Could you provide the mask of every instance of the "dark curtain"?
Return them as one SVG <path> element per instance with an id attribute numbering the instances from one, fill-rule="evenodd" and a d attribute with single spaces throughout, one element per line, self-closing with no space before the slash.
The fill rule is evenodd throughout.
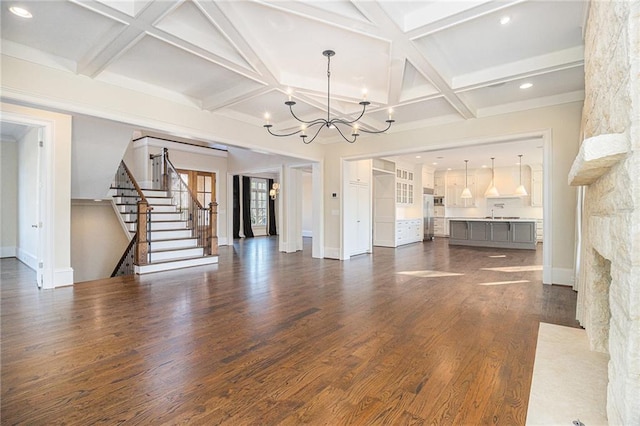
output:
<path id="1" fill-rule="evenodd" d="M 250 208 L 251 196 L 251 178 L 243 175 L 242 180 L 242 207 L 243 229 L 244 234 L 245 238 L 253 238 L 254 236 L 252 229 L 251 222 Z"/>
<path id="2" fill-rule="evenodd" d="M 268 227 L 267 231 L 268 235 L 277 235 L 276 223 L 275 206 L 275 200 L 269 197 L 268 202 Z M 274 181 L 273 179 L 268 179 L 268 183 L 267 192 L 272 188 Z"/>
<path id="3" fill-rule="evenodd" d="M 234 175 L 233 178 L 233 238 L 235 239 L 240 238 L 240 183 L 238 175 Z"/>

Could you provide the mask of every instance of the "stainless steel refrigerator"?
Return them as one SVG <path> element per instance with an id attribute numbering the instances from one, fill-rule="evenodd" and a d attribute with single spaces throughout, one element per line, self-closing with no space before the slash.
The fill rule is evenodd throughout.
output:
<path id="1" fill-rule="evenodd" d="M 423 206 L 424 234 L 423 241 L 428 241 L 433 240 L 434 236 L 434 200 L 433 189 L 427 188 L 423 188 Z"/>

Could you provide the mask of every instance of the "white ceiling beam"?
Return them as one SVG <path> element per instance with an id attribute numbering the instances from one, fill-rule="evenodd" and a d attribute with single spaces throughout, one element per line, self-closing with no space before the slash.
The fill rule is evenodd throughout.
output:
<path id="1" fill-rule="evenodd" d="M 194 1 L 197 6 L 224 35 L 239 53 L 248 63 L 252 65 L 265 83 L 271 85 L 278 85 L 278 82 L 274 75 L 254 49 L 252 46 L 258 44 L 246 36 L 252 33 L 247 29 L 243 28 L 243 17 L 237 15 L 234 10 L 232 2 L 212 2 Z"/>
<path id="2" fill-rule="evenodd" d="M 241 94 L 234 93 L 234 90 L 229 90 L 224 93 L 212 95 L 203 99 L 202 104 L 202 109 L 213 111 L 232 106 L 241 102 L 247 101 L 268 93 L 275 90 L 268 86 L 264 86 Z"/>
<path id="3" fill-rule="evenodd" d="M 110 8 L 104 4 L 94 1 L 84 0 L 75 2 L 77 4 L 116 21 L 123 23 L 127 26 L 112 40 L 107 43 L 103 49 L 99 50 L 97 54 L 85 57 L 79 61 L 77 69 L 78 73 L 94 78 L 109 65 L 144 37 L 146 31 L 153 28 L 153 23 L 157 21 L 179 5 L 179 3 L 169 2 L 152 2 L 135 18 L 123 13 Z"/>
<path id="4" fill-rule="evenodd" d="M 475 72 L 452 77 L 452 83 L 453 89 L 457 91 L 465 91 L 498 83 L 560 70 L 582 66 L 584 63 L 584 50 L 582 46 L 566 49 L 559 51 L 493 67 L 482 69 Z"/>
<path id="5" fill-rule="evenodd" d="M 532 109 L 545 107 L 567 103 L 584 101 L 585 95 L 584 90 L 580 90 L 572 92 L 542 97 L 521 101 L 489 107 L 478 108 L 477 113 L 479 118 L 484 117 L 503 114 Z"/>
<path id="6" fill-rule="evenodd" d="M 348 17 L 314 6 L 314 2 L 307 3 L 298 1 L 284 2 L 276 2 L 270 3 L 262 2 L 263 5 L 308 19 L 314 20 L 334 27 L 338 27 L 350 31 L 355 32 L 374 37 L 378 37 L 380 31 L 375 24 L 367 20 L 358 20 Z"/>
<path id="7" fill-rule="evenodd" d="M 414 40 L 446 29 L 486 15 L 512 6 L 528 0 L 492 0 L 494 1 L 478 3 L 471 8 L 464 8 L 461 12 L 445 16 L 437 20 L 415 28 L 409 28 L 406 34 L 407 38 Z M 439 6 L 444 2 L 435 3 Z M 464 2 L 458 2 L 464 4 Z"/>
<path id="8" fill-rule="evenodd" d="M 462 99 L 453 91 L 448 83 L 439 73 L 435 68 L 421 53 L 414 44 L 386 13 L 379 4 L 371 2 L 365 2 L 361 3 L 357 3 L 357 7 L 373 22 L 378 26 L 386 39 L 395 41 L 392 45 L 392 52 L 396 58 L 401 58 L 403 65 L 405 57 L 425 76 L 431 81 L 436 88 L 453 107 L 466 119 L 474 118 L 475 115 L 470 106 L 464 103 Z M 396 99 L 399 101 L 400 93 L 394 93 Z M 399 55 L 401 51 L 404 55 Z"/>
<path id="9" fill-rule="evenodd" d="M 457 15 L 462 14 L 483 5 L 491 0 L 470 0 L 463 2 L 450 1 L 448 2 L 425 2 L 423 7 L 406 15 L 403 30 L 409 31 L 432 24 Z"/>

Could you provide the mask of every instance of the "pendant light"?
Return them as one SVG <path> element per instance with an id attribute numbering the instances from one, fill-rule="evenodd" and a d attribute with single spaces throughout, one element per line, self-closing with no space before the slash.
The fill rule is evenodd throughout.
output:
<path id="1" fill-rule="evenodd" d="M 470 190 L 468 186 L 468 180 L 467 169 L 468 161 L 470 160 L 464 160 L 465 162 L 465 187 L 460 197 L 463 199 L 468 199 L 472 198 L 472 195 Z"/>
<path id="2" fill-rule="evenodd" d="M 520 154 L 519 157 L 519 186 L 515 189 L 515 194 L 521 197 L 524 197 L 528 195 L 526 190 L 522 183 L 522 154 Z"/>
<path id="3" fill-rule="evenodd" d="M 494 161 L 495 157 L 491 157 L 492 162 L 492 166 L 491 170 L 492 174 L 491 182 L 490 186 L 485 193 L 485 197 L 498 197 L 499 193 L 494 183 Z"/>

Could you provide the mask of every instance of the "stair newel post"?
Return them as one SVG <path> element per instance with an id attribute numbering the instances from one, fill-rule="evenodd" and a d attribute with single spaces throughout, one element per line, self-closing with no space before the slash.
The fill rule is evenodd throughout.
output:
<path id="1" fill-rule="evenodd" d="M 138 208 L 137 215 L 137 240 L 135 252 L 135 264 L 140 265 L 146 265 L 148 262 L 148 222 L 149 224 L 148 218 L 150 210 L 148 203 L 144 200 L 141 200 L 136 203 Z"/>
<path id="2" fill-rule="evenodd" d="M 209 205 L 209 222 L 208 233 L 210 244 L 209 243 L 210 255 L 214 256 L 218 254 L 218 247 L 217 224 L 217 214 L 218 202 L 211 202 Z"/>
<path id="3" fill-rule="evenodd" d="M 168 165 L 169 161 L 169 157 L 168 148 L 163 148 L 162 159 L 162 167 L 163 173 L 162 180 L 163 190 L 167 191 L 167 196 L 172 197 L 171 190 L 169 171 L 169 167 Z"/>

